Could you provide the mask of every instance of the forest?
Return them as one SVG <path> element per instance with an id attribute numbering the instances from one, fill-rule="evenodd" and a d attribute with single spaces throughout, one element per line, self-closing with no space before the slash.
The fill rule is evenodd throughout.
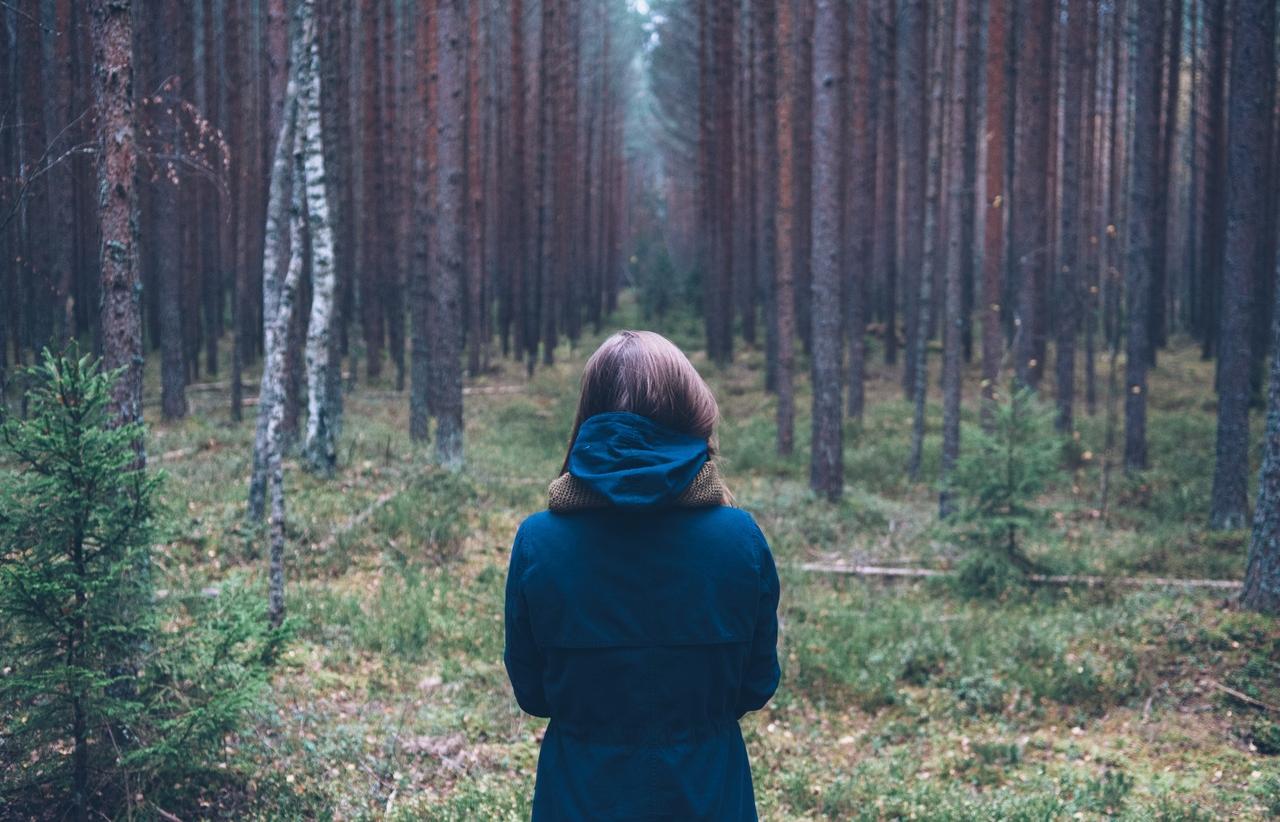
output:
<path id="1" fill-rule="evenodd" d="M 516 526 L 542 508 L 565 454 L 585 358 L 617 328 L 655 329 L 685 350 L 720 401 L 719 472 L 771 542 L 781 580 L 781 686 L 771 703 L 741 719 L 761 819 L 1265 819 L 1280 816 L 1280 0 L 0 0 L 0 819 L 527 819 L 545 721 L 520 713 L 503 670 L 503 592 Z"/>

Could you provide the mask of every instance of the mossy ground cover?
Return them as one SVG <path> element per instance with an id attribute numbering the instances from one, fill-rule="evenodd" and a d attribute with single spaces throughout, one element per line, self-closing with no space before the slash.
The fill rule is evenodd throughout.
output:
<path id="1" fill-rule="evenodd" d="M 967 598 L 944 582 L 889 583 L 800 572 L 798 562 L 831 559 L 948 566 L 956 555 L 935 526 L 940 407 L 931 405 L 922 484 L 904 478 L 911 416 L 893 371 L 873 360 L 866 421 L 846 432 L 847 493 L 839 506 L 820 501 L 807 492 L 807 380 L 799 374 L 796 455 L 780 459 L 774 452 L 773 400 L 762 391 L 762 353 L 746 348 L 723 370 L 692 356 L 722 400 L 724 472 L 741 505 L 756 514 L 782 566 L 782 686 L 770 707 L 743 720 L 763 819 L 1151 819 L 1266 818 L 1280 813 L 1280 715 L 1226 694 L 1221 685 L 1273 706 L 1280 705 L 1280 624 L 1233 608 L 1220 592 L 1066 589 L 1014 591 L 998 601 Z M 385 385 L 361 385 L 347 397 L 338 475 L 322 481 L 289 462 L 288 608 L 298 636 L 254 729 L 226 742 L 226 779 L 210 783 L 205 806 L 210 817 L 485 820 L 527 818 L 542 722 L 518 713 L 502 669 L 502 595 L 510 540 L 521 517 L 538 508 L 563 456 L 581 365 L 599 336 L 558 350 L 557 363 L 526 380 L 521 364 L 498 360 L 492 372 L 468 381 L 465 472 L 445 474 L 407 436 L 408 399 Z M 1065 572 L 1239 578 L 1248 535 L 1205 533 L 1213 448 L 1212 370 L 1190 345 L 1177 345 L 1151 377 L 1151 471 L 1129 479 L 1114 470 L 1105 517 L 1099 499 L 1105 440 L 1105 393 L 1064 455 L 1063 473 L 1042 501 L 1052 526 L 1030 552 L 1040 561 Z M 151 461 L 166 471 L 171 530 L 157 560 L 169 587 L 210 590 L 232 575 L 263 586 L 264 536 L 242 520 L 253 423 L 226 424 L 225 391 L 192 391 L 194 414 L 176 425 L 150 420 Z M 663 325 L 682 346 L 699 348 L 699 325 L 687 317 Z M 965 423 L 977 424 L 977 375 L 970 375 Z M 382 497 L 386 502 L 352 528 L 350 523 Z"/>

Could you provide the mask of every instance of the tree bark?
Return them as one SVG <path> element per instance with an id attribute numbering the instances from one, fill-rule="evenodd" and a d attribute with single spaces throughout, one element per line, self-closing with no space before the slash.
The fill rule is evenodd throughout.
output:
<path id="1" fill-rule="evenodd" d="M 1248 514 L 1246 480 L 1249 462 L 1249 362 L 1264 352 L 1251 350 L 1252 299 L 1257 298 L 1253 287 L 1260 274 L 1274 275 L 1274 260 L 1263 260 L 1267 233 L 1276 229 L 1268 220 L 1268 170 L 1275 102 L 1274 61 L 1275 4 L 1266 0 L 1236 0 L 1232 16 L 1232 42 L 1227 156 L 1225 257 L 1219 349 L 1216 459 L 1211 499 L 1210 526 L 1215 529 L 1244 528 Z"/>
<path id="2" fill-rule="evenodd" d="M 94 87 L 98 165 L 99 213 L 101 237 L 100 255 L 102 302 L 103 365 L 106 370 L 124 369 L 115 385 L 110 408 L 117 423 L 130 423 L 142 420 L 142 327 L 137 251 L 137 204 L 135 192 L 137 154 L 133 92 L 132 43 L 132 9 L 128 0 L 93 0 L 91 34 L 93 45 Z M 139 460 L 146 459 L 142 441 L 138 441 Z"/>
<path id="3" fill-rule="evenodd" d="M 758 190 L 758 220 L 756 257 L 761 273 L 761 293 L 764 300 L 765 334 L 765 387 L 767 391 L 775 391 L 777 384 L 778 328 L 774 282 L 780 258 L 777 207 L 779 203 L 779 166 L 776 161 L 779 143 L 778 120 L 778 42 L 776 30 L 777 18 L 776 0 L 760 0 L 752 17 L 757 65 L 755 74 L 756 90 L 756 122 L 755 126 Z"/>
<path id="4" fill-rule="evenodd" d="M 842 299 L 840 262 L 842 197 L 841 131 L 842 103 L 848 83 L 844 73 L 842 54 L 844 22 L 838 0 L 818 0 L 814 24 L 814 135 L 813 142 L 814 176 L 812 215 L 811 339 L 812 387 L 813 392 L 810 484 L 813 490 L 833 501 L 839 498 L 843 488 L 842 367 L 843 336 L 841 332 Z"/>
<path id="5" fill-rule="evenodd" d="M 331 476 L 336 464 L 336 406 L 339 401 L 333 394 L 340 389 L 340 380 L 332 372 L 336 365 L 331 358 L 332 342 L 331 338 L 335 304 L 335 263 L 334 234 L 328 192 L 324 137 L 321 126 L 322 66 L 313 0 L 303 0 L 303 43 L 300 56 L 305 62 L 305 71 L 298 72 L 305 82 L 298 90 L 298 124 L 302 145 L 302 171 L 299 181 L 305 197 L 311 253 L 311 306 L 305 345 L 305 356 L 308 412 L 304 448 L 305 461 L 310 469 L 324 476 Z"/>
<path id="6" fill-rule="evenodd" d="M 969 17 L 975 10 L 972 4 L 978 0 L 955 0 L 952 47 L 951 92 L 946 163 L 949 169 L 948 224 L 945 275 L 942 384 L 943 388 L 943 438 L 941 460 L 941 490 L 939 498 L 940 516 L 945 517 L 951 513 L 952 503 L 947 483 L 960 453 L 960 429 L 962 365 L 964 323 L 962 283 L 966 252 L 962 225 L 970 195 L 965 167 L 970 120 L 974 115 L 967 80 L 970 66 Z"/>
<path id="7" fill-rule="evenodd" d="M 904 0 L 898 16 L 898 42 L 900 46 L 898 82 L 900 161 L 902 180 L 902 222 L 900 275 L 906 348 L 902 377 L 903 394 L 909 401 L 914 396 L 919 358 L 917 351 L 919 316 L 924 306 L 920 299 L 924 263 L 926 193 L 928 168 L 927 145 L 930 124 L 927 115 L 928 95 L 926 80 L 928 62 L 926 5 L 922 0 Z"/>
<path id="8" fill-rule="evenodd" d="M 1059 233 L 1061 248 L 1056 305 L 1059 309 L 1056 328 L 1055 372 L 1057 411 L 1056 425 L 1059 431 L 1070 432 L 1074 426 L 1076 347 L 1081 313 L 1080 250 L 1082 139 L 1082 129 L 1090 125 L 1082 120 L 1083 96 L 1089 93 L 1085 86 L 1085 67 L 1087 29 L 1085 15 L 1086 0 L 1069 0 L 1066 47 L 1063 56 L 1066 61 L 1065 89 L 1063 94 L 1062 169 L 1060 188 Z"/>
<path id="9" fill-rule="evenodd" d="M 934 38 L 939 53 L 929 58 L 927 134 L 924 171 L 925 175 L 922 264 L 915 283 L 919 296 L 914 323 L 914 339 L 909 338 L 908 356 L 915 363 L 911 371 L 914 381 L 911 395 L 914 409 L 912 437 L 907 469 L 908 476 L 913 482 L 920 478 L 926 422 L 928 378 L 927 359 L 927 345 L 933 309 L 935 276 L 940 267 L 939 226 L 942 177 L 942 146 L 946 141 L 944 130 L 945 69 L 947 62 L 943 54 L 949 50 L 944 45 L 954 9 L 951 2 L 938 10 L 938 17 L 933 21 L 938 36 Z"/>
<path id="10" fill-rule="evenodd" d="M 283 425 L 285 416 L 283 408 L 289 325 L 292 315 L 292 294 L 290 294 L 289 314 L 281 318 L 283 293 L 295 259 L 302 265 L 302 233 L 294 231 L 292 209 L 301 207 L 302 175 L 295 173 L 294 153 L 297 146 L 299 88 L 307 79 L 299 66 L 290 70 L 285 92 L 284 112 L 276 142 L 271 170 L 266 226 L 264 233 L 263 333 L 264 341 L 264 366 L 261 376 L 247 514 L 250 521 L 261 521 L 265 514 L 271 483 L 275 482 L 271 465 L 273 442 L 271 427 L 279 404 L 279 425 Z M 295 43 L 290 55 L 300 60 L 301 46 Z"/>
<path id="11" fill-rule="evenodd" d="M 876 177 L 875 236 L 873 255 L 875 278 L 882 291 L 876 303 L 880 306 L 880 321 L 883 328 L 884 363 L 891 366 L 897 362 L 898 346 L 897 299 L 898 265 L 898 173 L 899 153 L 898 138 L 896 0 L 882 0 L 881 7 L 877 9 L 878 46 L 880 50 Z"/>
<path id="12" fill-rule="evenodd" d="M 1021 384 L 1038 387 L 1043 365 L 1037 356 L 1046 330 L 1039 324 L 1041 295 L 1044 289 L 1049 255 L 1047 223 L 1049 147 L 1050 141 L 1052 0 L 1028 0 L 1016 13 L 1016 115 L 1012 205 L 1009 227 L 1013 269 L 1010 273 L 1017 295 L 1015 371 Z"/>
<path id="13" fill-rule="evenodd" d="M 431 207 L 431 195 L 437 170 L 434 161 L 434 145 L 433 141 L 426 152 L 419 153 L 412 187 L 413 211 L 419 229 L 413 236 L 413 261 L 409 284 L 411 352 L 411 377 L 409 411 L 409 437 L 416 442 L 427 442 L 430 434 L 430 413 L 432 369 L 430 303 L 432 270 L 430 257 L 434 224 Z M 415 33 L 419 52 L 415 94 L 419 103 L 418 114 L 420 130 L 425 134 L 430 130 L 435 106 L 433 80 L 439 51 L 436 45 L 435 30 L 437 15 L 418 15 Z"/>
<path id="14" fill-rule="evenodd" d="M 870 2 L 854 4 L 851 17 L 852 33 L 848 58 L 851 68 L 848 136 L 852 143 L 847 177 L 848 189 L 842 199 L 848 235 L 843 266 L 847 272 L 845 301 L 847 317 L 849 345 L 848 389 L 845 410 L 848 417 L 858 423 L 862 420 L 865 401 L 865 374 L 867 307 L 870 285 L 874 280 L 877 161 L 877 129 L 879 112 L 876 105 L 877 62 L 875 52 L 875 10 Z"/>
<path id="15" fill-rule="evenodd" d="M 297 6 L 279 137 L 273 162 L 267 227 L 264 233 L 264 359 L 259 398 L 259 419 L 265 419 L 263 446 L 270 500 L 269 545 L 268 616 L 272 627 L 280 627 L 285 614 L 284 565 L 286 504 L 283 477 L 284 370 L 289 348 L 289 327 L 294 310 L 294 300 L 303 269 L 305 218 L 305 122 L 299 97 L 313 81 L 310 48 L 315 41 L 314 0 L 301 0 Z M 279 264 L 286 260 L 282 277 Z"/>
<path id="16" fill-rule="evenodd" d="M 437 421 L 436 456 L 441 464 L 451 468 L 460 468 L 463 456 L 462 356 L 462 299 L 464 256 L 463 230 L 466 208 L 464 133 L 466 80 L 465 68 L 466 4 L 462 0 L 441 0 L 436 13 L 439 91 L 434 119 L 438 168 L 435 180 L 436 231 L 430 254 L 432 288 L 430 298 L 431 352 L 434 364 L 432 384 L 438 389 L 431 410 Z"/>
<path id="17" fill-rule="evenodd" d="M 1127 306 L 1125 437 L 1125 471 L 1132 472 L 1146 468 L 1148 460 L 1146 430 L 1147 404 L 1147 375 L 1150 359 L 1150 302 L 1152 269 L 1156 262 L 1155 251 L 1157 178 L 1160 173 L 1158 152 L 1141 149 L 1156 145 L 1160 135 L 1159 118 L 1161 99 L 1159 35 L 1155 28 L 1144 23 L 1161 14 L 1160 0 L 1137 0 L 1138 20 L 1135 57 L 1133 69 L 1134 121 L 1132 137 L 1133 154 L 1128 203 L 1125 293 Z"/>
<path id="18" fill-rule="evenodd" d="M 795 210 L 794 127 L 793 116 L 796 80 L 793 12 L 791 3 L 781 0 L 777 5 L 777 38 L 779 61 L 779 87 L 777 96 L 778 178 L 777 246 L 778 256 L 774 285 L 775 310 L 777 315 L 777 359 L 776 374 L 777 406 L 777 451 L 784 456 L 791 454 L 794 447 L 794 421 L 793 348 L 795 315 L 793 277 L 795 255 L 794 230 Z"/>

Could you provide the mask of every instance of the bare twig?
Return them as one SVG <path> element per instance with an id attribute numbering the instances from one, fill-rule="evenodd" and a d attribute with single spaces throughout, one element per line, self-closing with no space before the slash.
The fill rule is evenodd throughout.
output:
<path id="1" fill-rule="evenodd" d="M 83 143 L 70 148 L 53 160 L 48 159 L 54 148 L 62 137 L 88 114 L 89 109 L 85 109 L 62 127 L 59 131 L 47 144 L 35 164 L 36 170 L 24 178 L 22 186 L 18 189 L 12 206 L 0 224 L 0 231 L 3 231 L 21 210 L 24 199 L 32 184 L 50 170 L 74 155 L 96 153 L 98 147 L 93 143 Z"/>
<path id="2" fill-rule="evenodd" d="M 8 9 L 25 18 L 36 25 L 43 30 L 61 37 L 63 33 L 54 28 L 50 27 L 46 25 L 36 17 L 16 6 L 6 0 L 0 0 L 0 6 Z"/>

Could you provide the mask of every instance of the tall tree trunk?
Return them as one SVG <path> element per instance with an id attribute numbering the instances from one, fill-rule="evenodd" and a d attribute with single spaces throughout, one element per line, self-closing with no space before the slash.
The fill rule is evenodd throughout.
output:
<path id="1" fill-rule="evenodd" d="M 898 349 L 897 301 L 899 226 L 897 218 L 899 197 L 898 176 L 899 155 L 898 134 L 896 0 L 883 0 L 877 12 L 877 27 L 880 56 L 877 144 L 874 263 L 875 279 L 882 289 L 878 302 L 883 330 L 885 365 L 896 364 Z"/>
<path id="2" fill-rule="evenodd" d="M 1142 147 L 1155 146 L 1160 136 L 1159 113 L 1161 102 L 1160 64 L 1160 37 L 1155 27 L 1140 23 L 1137 29 L 1135 58 L 1133 70 L 1134 120 L 1132 143 L 1134 147 L 1128 200 L 1126 296 L 1127 310 L 1125 432 L 1125 471 L 1131 472 L 1147 468 L 1146 416 L 1147 373 L 1150 359 L 1150 304 L 1152 267 L 1156 264 L 1155 250 L 1157 178 L 1161 171 L 1157 151 L 1143 151 Z M 1138 21 L 1154 20 L 1162 13 L 1159 0 L 1137 0 Z"/>
<path id="3" fill-rule="evenodd" d="M 1262 357 L 1264 352 L 1251 350 L 1251 302 L 1260 270 L 1273 277 L 1275 260 L 1262 260 L 1267 234 L 1277 228 L 1268 219 L 1268 171 L 1275 104 L 1274 55 L 1275 4 L 1266 0 L 1236 0 L 1232 16 L 1232 50 L 1230 68 L 1228 171 L 1226 182 L 1226 225 L 1223 299 L 1219 343 L 1217 449 L 1211 500 L 1210 527 L 1217 529 L 1244 528 L 1248 514 L 1246 480 L 1249 462 L 1249 360 Z M 1264 523 L 1268 515 L 1260 511 L 1258 519 Z"/>
<path id="4" fill-rule="evenodd" d="M 796 198 L 794 156 L 794 105 L 797 80 L 794 35 L 794 14 L 791 3 L 781 0 L 777 4 L 777 23 L 776 30 L 780 65 L 777 104 L 778 164 L 777 263 L 774 285 L 775 310 L 777 315 L 777 355 L 776 378 L 777 404 L 777 450 L 780 455 L 789 455 L 794 449 L 794 419 L 793 350 L 795 315 L 793 280 L 795 253 L 795 202 Z"/>
<path id="5" fill-rule="evenodd" d="M 152 187 L 153 216 L 152 220 L 155 267 L 151 272 L 158 286 L 161 360 L 161 405 L 163 418 L 170 420 L 185 416 L 187 409 L 185 393 L 186 375 L 183 352 L 182 279 L 185 268 L 181 248 L 182 213 L 179 204 L 185 173 L 180 172 L 175 159 L 154 160 L 156 167 Z M 157 154 L 171 158 L 180 157 L 184 150 L 179 120 L 184 79 L 178 68 L 179 4 L 163 3 L 155 11 L 159 13 L 155 33 L 158 40 L 155 59 L 156 79 L 160 81 L 155 100 L 150 108 L 150 131 L 160 144 Z"/>
<path id="6" fill-rule="evenodd" d="M 814 134 L 813 143 L 814 177 L 812 215 L 811 339 L 812 387 L 813 392 L 810 485 L 817 492 L 834 501 L 840 497 L 843 484 L 842 388 L 841 279 L 840 263 L 842 187 L 841 138 L 842 101 L 848 86 L 842 55 L 844 21 L 838 0 L 818 0 L 814 24 Z"/>
<path id="7" fill-rule="evenodd" d="M 264 420 L 262 445 L 267 472 L 270 503 L 269 538 L 268 615 L 272 627 L 281 626 L 285 613 L 284 582 L 285 517 L 286 504 L 283 480 L 285 364 L 288 356 L 290 324 L 304 260 L 306 128 L 300 97 L 313 82 L 312 72 L 317 66 L 309 58 L 315 41 L 314 0 L 302 0 L 297 5 L 279 135 L 273 161 L 264 248 L 263 272 L 264 359 L 259 398 L 259 417 Z M 318 110 L 315 126 L 318 130 Z"/>
<path id="8" fill-rule="evenodd" d="M 1241 594 L 1241 604 L 1248 609 L 1280 615 L 1280 357 L 1273 354 L 1271 359 L 1266 432 L 1263 444 L 1263 459 L 1244 583 Z M 1280 351 L 1280 322 L 1273 322 L 1272 352 Z"/>
<path id="9" fill-rule="evenodd" d="M 100 257 L 102 300 L 103 365 L 106 370 L 124 369 L 114 386 L 110 408 L 114 419 L 123 424 L 142 420 L 142 328 L 137 251 L 137 203 L 135 193 L 137 153 L 133 96 L 132 41 L 132 10 L 128 0 L 93 0 L 91 34 L 93 45 L 94 85 L 98 163 L 99 216 L 101 235 Z M 137 445 L 140 460 L 146 458 L 141 440 Z"/>
<path id="10" fill-rule="evenodd" d="M 939 230 L 942 175 L 942 145 L 946 142 L 944 114 L 946 51 L 944 43 L 954 9 L 949 2 L 933 20 L 937 53 L 929 57 L 927 136 L 925 158 L 925 191 L 923 229 L 922 267 L 916 281 L 919 298 L 914 326 L 914 340 L 909 338 L 909 358 L 914 360 L 912 398 L 914 408 L 912 437 L 907 469 L 908 476 L 913 482 L 920 478 L 926 422 L 928 378 L 927 359 L 927 345 L 935 297 L 934 292 L 935 273 L 940 267 Z"/>
<path id="11" fill-rule="evenodd" d="M 438 11 L 436 46 L 439 51 L 439 90 L 434 118 L 438 163 L 434 204 L 436 231 L 430 255 L 433 287 L 430 300 L 431 352 L 434 364 L 432 382 L 437 391 L 431 410 L 437 421 L 436 456 L 440 463 L 451 468 L 461 467 L 463 452 L 462 378 L 462 298 L 464 255 L 463 230 L 466 208 L 464 135 L 466 82 L 465 65 L 466 9 L 464 0 L 441 0 Z"/>
<path id="12" fill-rule="evenodd" d="M 849 187 L 842 201 L 848 230 L 844 267 L 847 271 L 845 300 L 848 326 L 849 358 L 846 415 L 859 424 L 864 416 L 867 303 L 871 284 L 875 278 L 874 257 L 876 203 L 878 110 L 876 100 L 875 10 L 869 1 L 853 6 L 851 39 L 848 58 L 851 69 L 848 135 L 852 142 L 847 179 Z"/>
<path id="13" fill-rule="evenodd" d="M 276 141 L 271 171 L 266 219 L 263 270 L 264 364 L 260 384 L 247 514 L 250 521 L 261 521 L 266 513 L 269 492 L 274 479 L 271 461 L 276 443 L 272 438 L 272 425 L 280 404 L 278 425 L 283 426 L 285 415 L 283 410 L 289 326 L 292 316 L 292 293 L 290 293 L 289 314 L 282 317 L 282 298 L 295 261 L 301 268 L 303 247 L 302 234 L 294 231 L 292 209 L 301 207 L 302 176 L 295 173 L 294 151 L 300 144 L 297 139 L 299 86 L 306 80 L 299 68 L 291 68 L 285 91 L 284 111 Z M 299 44 L 292 49 L 293 57 L 300 57 Z"/>
<path id="14" fill-rule="evenodd" d="M 1055 373 L 1057 409 L 1056 423 L 1059 431 L 1070 432 L 1074 425 L 1076 343 L 1079 333 L 1080 307 L 1082 295 L 1080 284 L 1080 243 L 1082 143 L 1082 129 L 1091 126 L 1082 117 L 1084 95 L 1090 92 L 1085 86 L 1087 45 L 1086 0 L 1069 0 L 1066 47 L 1063 53 L 1066 64 L 1065 86 L 1063 95 L 1062 166 L 1060 189 L 1059 231 L 1061 250 L 1058 272 L 1058 296 L 1055 302 L 1059 309 L 1056 328 Z"/>
<path id="15" fill-rule="evenodd" d="M 298 124 L 302 145 L 302 173 L 298 183 L 304 190 L 311 254 L 311 304 L 305 344 L 305 355 L 308 414 L 304 447 L 305 460 L 310 469 L 325 476 L 331 475 L 336 465 L 335 412 L 338 400 L 333 394 L 340 390 L 340 380 L 332 372 L 338 365 L 331 359 L 332 343 L 331 338 L 335 304 L 335 234 L 331 217 L 329 193 L 326 188 L 327 171 L 323 130 L 321 126 L 322 64 L 314 12 L 314 0 L 302 0 L 306 13 L 300 59 L 305 60 L 305 71 L 298 72 L 306 82 L 298 91 Z"/>
<path id="16" fill-rule="evenodd" d="M 431 159 L 422 155 L 434 152 L 434 141 L 430 141 L 426 152 L 419 152 L 412 186 L 412 208 L 418 229 L 413 238 L 413 261 L 409 284 L 411 348 L 411 373 L 409 431 L 411 439 L 423 443 L 429 439 L 430 427 L 431 381 L 433 373 L 430 312 L 432 265 L 430 257 L 434 227 L 431 211 L 431 197 L 438 171 Z M 435 106 L 433 79 L 436 73 L 436 61 L 439 55 L 435 35 L 437 15 L 418 15 L 415 31 L 419 51 L 415 95 L 419 105 L 417 113 L 421 130 L 426 135 L 432 126 Z"/>
<path id="17" fill-rule="evenodd" d="M 1227 39 L 1228 23 L 1224 9 L 1226 3 L 1206 2 L 1204 10 L 1209 65 L 1206 80 L 1208 88 L 1207 147 L 1205 182 L 1200 269 L 1201 294 L 1200 305 L 1205 321 L 1204 335 L 1202 339 L 1202 354 L 1206 359 L 1218 353 L 1219 328 L 1222 309 L 1220 303 L 1223 275 L 1223 237 L 1225 230 L 1225 185 L 1228 157 L 1226 100 L 1228 43 Z"/>
<path id="18" fill-rule="evenodd" d="M 945 517 L 951 513 L 952 505 L 947 484 L 960 452 L 961 374 L 964 324 L 962 278 L 966 252 L 963 223 L 971 193 L 964 170 L 970 122 L 974 118 L 973 103 L 969 97 L 969 61 L 974 58 L 969 49 L 970 15 L 974 13 L 976 0 L 955 0 L 952 47 L 951 92 L 946 163 L 949 169 L 948 224 L 945 275 L 942 382 L 943 388 L 943 438 L 941 460 L 940 516 Z"/>
<path id="19" fill-rule="evenodd" d="M 898 16 L 898 42 L 900 46 L 898 70 L 899 135 L 901 142 L 899 167 L 902 175 L 902 224 L 900 273 L 905 335 L 907 347 L 902 376 L 904 395 L 908 400 L 914 396 L 916 382 L 918 328 L 920 313 L 924 306 L 919 299 L 924 262 L 926 193 L 928 164 L 927 143 L 929 131 L 934 124 L 928 122 L 926 76 L 928 63 L 926 6 L 923 0 L 904 0 Z"/>
<path id="20" fill-rule="evenodd" d="M 467 314 L 466 330 L 468 370 L 473 376 L 480 372 L 483 347 L 487 345 L 485 316 L 487 311 L 486 300 L 485 220 L 484 215 L 485 192 L 483 138 L 484 99 L 481 94 L 482 49 L 480 4 L 473 2 L 469 4 L 466 67 L 466 187 L 466 258 Z"/>
<path id="21" fill-rule="evenodd" d="M 1003 304 L 1006 291 L 1004 266 L 1006 259 L 1005 225 L 1007 217 L 1006 175 L 1009 139 L 1009 101 L 1006 81 L 1010 66 L 1008 52 L 1009 0 L 990 0 L 986 62 L 985 121 L 984 143 L 985 153 L 985 193 L 982 294 L 982 384 L 984 401 L 982 411 L 983 425 L 989 428 L 994 420 L 991 403 L 995 397 L 1003 353 Z"/>
<path id="22" fill-rule="evenodd" d="M 1016 116 L 1012 204 L 1009 220 L 1012 286 L 1017 292 L 1016 335 L 1015 370 L 1021 383 L 1037 387 L 1043 366 L 1037 355 L 1046 331 L 1039 323 L 1041 295 L 1045 286 L 1049 253 L 1047 223 L 1048 181 L 1046 170 L 1049 166 L 1051 85 L 1052 0 L 1028 0 L 1016 12 Z"/>
<path id="23" fill-rule="evenodd" d="M 777 37 L 777 0 L 760 0 L 752 17 L 757 65 L 755 73 L 756 91 L 756 119 L 755 130 L 758 183 L 758 219 L 756 259 L 761 271 L 761 293 L 764 300 L 765 334 L 765 389 L 771 391 L 776 390 L 778 341 L 777 304 L 773 282 L 780 259 L 777 222 L 779 198 L 779 166 L 776 161 L 779 143 L 778 120 L 778 102 L 779 41 Z"/>

